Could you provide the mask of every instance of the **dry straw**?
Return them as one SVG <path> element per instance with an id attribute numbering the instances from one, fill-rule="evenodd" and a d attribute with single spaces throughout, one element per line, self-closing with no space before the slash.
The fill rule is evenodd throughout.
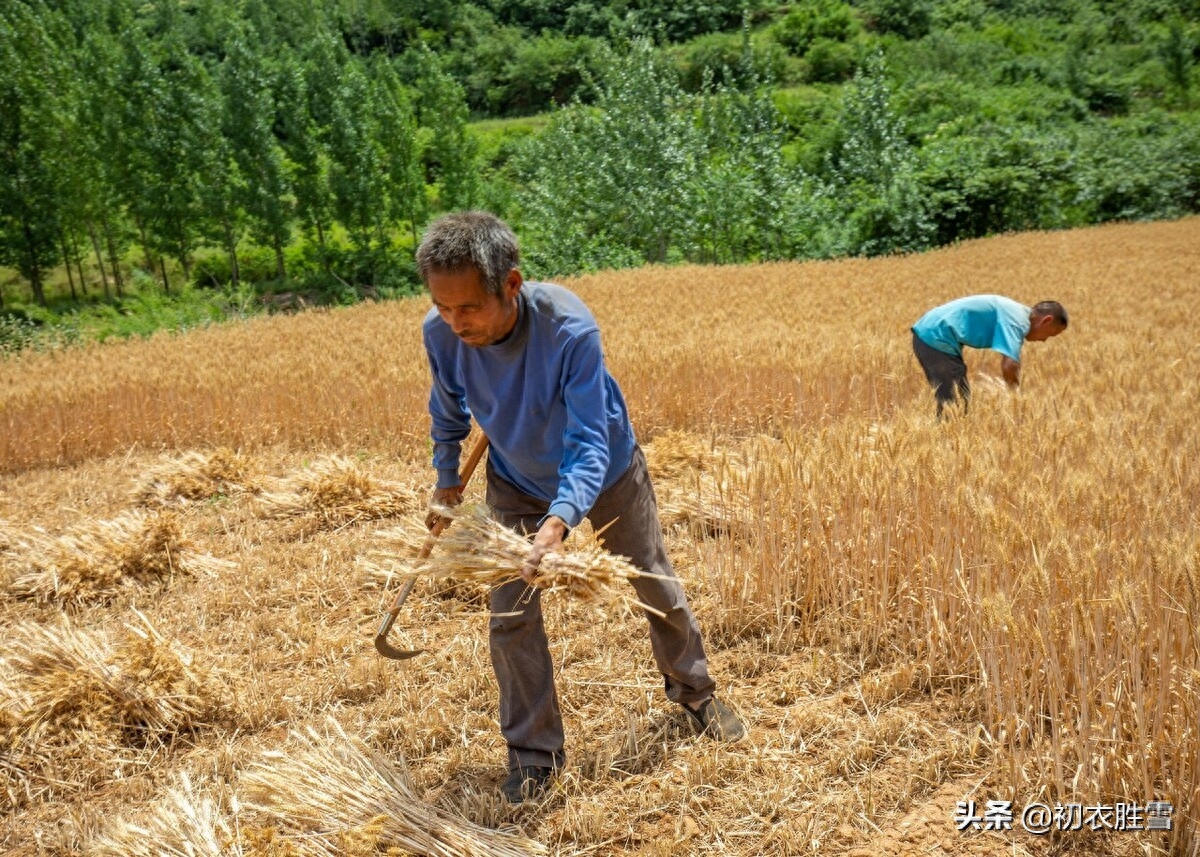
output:
<path id="1" fill-rule="evenodd" d="M 658 434 L 644 449 L 649 473 L 653 479 L 673 479 L 695 471 L 701 470 L 714 458 L 713 443 L 694 433 L 680 430 L 671 429 Z"/>
<path id="2" fill-rule="evenodd" d="M 7 629 L 6 653 L 0 661 L 0 744 L 11 751 L 13 770 L 27 794 L 32 780 L 48 786 L 63 780 L 77 787 L 104 776 L 114 755 L 129 759 L 128 748 L 149 748 L 168 743 L 181 734 L 227 718 L 232 692 L 218 676 L 196 663 L 188 651 L 161 636 L 144 615 L 136 612 L 138 624 L 126 626 L 125 639 L 114 645 L 107 635 L 77 630 L 66 620 L 54 627 L 29 622 Z"/>
<path id="3" fill-rule="evenodd" d="M 8 589 L 16 596 L 44 602 L 79 603 L 105 599 L 114 595 L 124 586 L 165 582 L 177 574 L 213 573 L 233 567 L 232 563 L 197 551 L 185 534 L 179 515 L 169 511 L 147 513 L 139 510 L 125 513 L 108 521 L 87 522 L 72 532 L 53 538 L 35 531 L 23 537 L 5 563 L 16 571 Z"/>
<path id="4" fill-rule="evenodd" d="M 304 471 L 282 480 L 275 490 L 263 494 L 258 501 L 259 514 L 267 518 L 280 519 L 297 518 L 309 524 L 312 529 L 333 529 L 360 521 L 396 517 L 420 507 L 424 501 L 418 492 L 402 484 L 376 479 L 353 463 L 339 456 L 331 456 L 315 463 Z"/>
<path id="5" fill-rule="evenodd" d="M 406 771 L 347 735 L 336 721 L 329 719 L 323 734 L 311 728 L 293 732 L 291 749 L 269 752 L 248 768 L 241 778 L 246 808 L 268 819 L 299 847 L 296 853 L 326 857 L 391 853 L 392 847 L 431 857 L 520 857 L 547 853 L 544 846 L 520 835 L 483 828 L 418 799 Z"/>
<path id="6" fill-rule="evenodd" d="M 238 837 L 231 807 L 232 797 L 223 784 L 210 782 L 195 786 L 186 773 L 180 773 L 175 784 L 136 821 L 121 820 L 91 841 L 88 853 L 92 857 L 248 857 L 255 855 L 282 857 L 300 853 L 293 850 L 259 850 L 244 848 Z"/>
<path id="7" fill-rule="evenodd" d="M 153 467 L 145 474 L 143 483 L 137 491 L 135 497 L 136 501 L 145 504 L 179 504 L 208 499 L 220 495 L 231 496 L 249 492 L 257 492 L 259 488 L 252 461 L 239 453 L 223 447 L 210 452 L 192 451 Z"/>
<path id="8" fill-rule="evenodd" d="M 390 577 L 398 570 L 405 574 L 426 574 L 438 581 L 495 586 L 518 579 L 531 547 L 530 540 L 491 518 L 487 506 L 482 504 L 465 504 L 456 508 L 437 507 L 453 523 L 442 533 L 428 559 L 417 560 L 417 553 L 428 537 L 423 529 L 413 526 L 390 529 L 375 534 L 380 546 L 371 552 L 372 558 L 361 563 L 369 573 Z M 593 541 L 562 553 L 552 552 L 543 557 L 533 586 L 546 592 L 564 592 L 576 599 L 601 605 L 620 603 L 641 608 L 661 616 L 661 612 L 641 603 L 622 585 L 646 574 L 627 559 L 604 550 L 599 543 Z"/>

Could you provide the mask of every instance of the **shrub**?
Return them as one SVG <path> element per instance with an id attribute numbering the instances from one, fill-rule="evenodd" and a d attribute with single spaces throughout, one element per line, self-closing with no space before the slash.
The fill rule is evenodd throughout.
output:
<path id="1" fill-rule="evenodd" d="M 854 11 L 849 5 L 838 0 L 810 0 L 794 8 L 771 29 L 776 41 L 794 55 L 804 56 L 816 39 L 825 39 L 837 42 L 849 41 L 861 32 L 862 26 Z"/>

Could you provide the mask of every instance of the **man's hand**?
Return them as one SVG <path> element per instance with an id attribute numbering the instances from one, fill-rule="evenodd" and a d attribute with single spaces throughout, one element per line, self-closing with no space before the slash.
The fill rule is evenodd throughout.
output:
<path id="1" fill-rule="evenodd" d="M 463 486 L 461 485 L 445 488 L 438 488 L 434 490 L 430 502 L 431 506 L 440 506 L 453 507 L 458 505 L 462 502 Z M 446 519 L 431 508 L 428 513 L 425 521 L 427 528 L 432 531 L 438 522 Z"/>
<path id="2" fill-rule="evenodd" d="M 566 522 L 556 516 L 549 516 L 543 523 L 535 537 L 530 551 L 521 569 L 521 577 L 528 584 L 532 584 L 537 576 L 540 563 L 545 554 L 560 551 L 562 547 L 562 542 L 568 528 Z"/>
<path id="3" fill-rule="evenodd" d="M 1001 369 L 1004 380 L 1010 389 L 1015 389 L 1019 387 L 1020 364 L 1007 356 L 1001 355 Z"/>

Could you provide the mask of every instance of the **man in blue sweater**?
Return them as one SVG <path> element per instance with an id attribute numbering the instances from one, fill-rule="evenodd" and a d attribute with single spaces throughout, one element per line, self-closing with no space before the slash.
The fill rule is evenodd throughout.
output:
<path id="1" fill-rule="evenodd" d="M 489 438 L 486 499 L 496 520 L 534 538 L 519 579 L 492 589 L 489 647 L 500 694 L 500 727 L 508 745 L 509 773 L 501 791 L 513 803 L 539 795 L 565 759 L 563 728 L 537 589 L 529 590 L 543 555 L 561 549 L 564 536 L 585 517 L 604 532 L 605 547 L 652 574 L 633 581 L 640 601 L 665 615 L 647 614 L 653 651 L 669 699 L 681 705 L 697 731 L 721 740 L 739 740 L 745 731 L 735 713 L 715 697 L 699 628 L 668 558 L 644 456 L 638 446 L 620 389 L 606 369 L 597 322 L 578 296 L 557 285 L 522 281 L 516 237 L 504 222 L 486 212 L 467 212 L 443 216 L 428 227 L 417 253 L 417 265 L 434 303 L 422 327 L 432 378 L 429 408 L 432 420 L 433 464 L 438 476 L 432 503 L 451 506 L 460 503 L 459 458 L 473 416 Z"/>
<path id="2" fill-rule="evenodd" d="M 957 299 L 928 311 L 912 328 L 914 352 L 930 384 L 935 390 L 938 418 L 942 416 L 944 406 L 961 394 L 965 414 L 970 398 L 970 388 L 962 352 L 963 346 L 1000 352 L 1002 376 L 1011 389 L 1019 386 L 1021 347 L 1025 341 L 1044 341 L 1064 331 L 1068 324 L 1068 316 L 1062 305 L 1055 301 L 1044 301 L 1030 308 L 1008 298 L 996 295 L 978 295 Z"/>

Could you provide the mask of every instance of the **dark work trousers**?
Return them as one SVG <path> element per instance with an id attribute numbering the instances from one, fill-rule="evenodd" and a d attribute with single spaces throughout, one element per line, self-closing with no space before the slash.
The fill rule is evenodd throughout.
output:
<path id="1" fill-rule="evenodd" d="M 670 579 L 642 577 L 631 581 L 640 601 L 666 614 L 664 619 L 648 613 L 652 650 L 670 701 L 681 703 L 702 701 L 712 695 L 716 683 L 710 677 L 699 627 L 667 555 L 653 491 L 643 453 L 638 446 L 628 471 L 601 494 L 587 517 L 596 529 L 607 526 L 601 537 L 608 551 L 629 558 L 638 568 Z M 521 579 L 492 588 L 489 633 L 490 652 L 500 694 L 500 727 L 508 746 L 510 768 L 534 766 L 561 766 L 565 761 L 563 725 L 554 683 L 554 667 L 543 622 L 539 590 L 531 590 Z M 489 460 L 487 471 L 487 502 L 495 519 L 518 532 L 535 533 L 550 504 L 525 494 L 495 473 Z"/>
<path id="2" fill-rule="evenodd" d="M 964 415 L 969 405 L 971 392 L 967 376 L 967 367 L 961 356 L 949 354 L 934 348 L 923 341 L 917 334 L 913 331 L 913 350 L 931 386 L 933 386 L 937 405 L 937 417 L 942 417 L 944 405 L 955 402 L 956 392 L 961 395 Z"/>

